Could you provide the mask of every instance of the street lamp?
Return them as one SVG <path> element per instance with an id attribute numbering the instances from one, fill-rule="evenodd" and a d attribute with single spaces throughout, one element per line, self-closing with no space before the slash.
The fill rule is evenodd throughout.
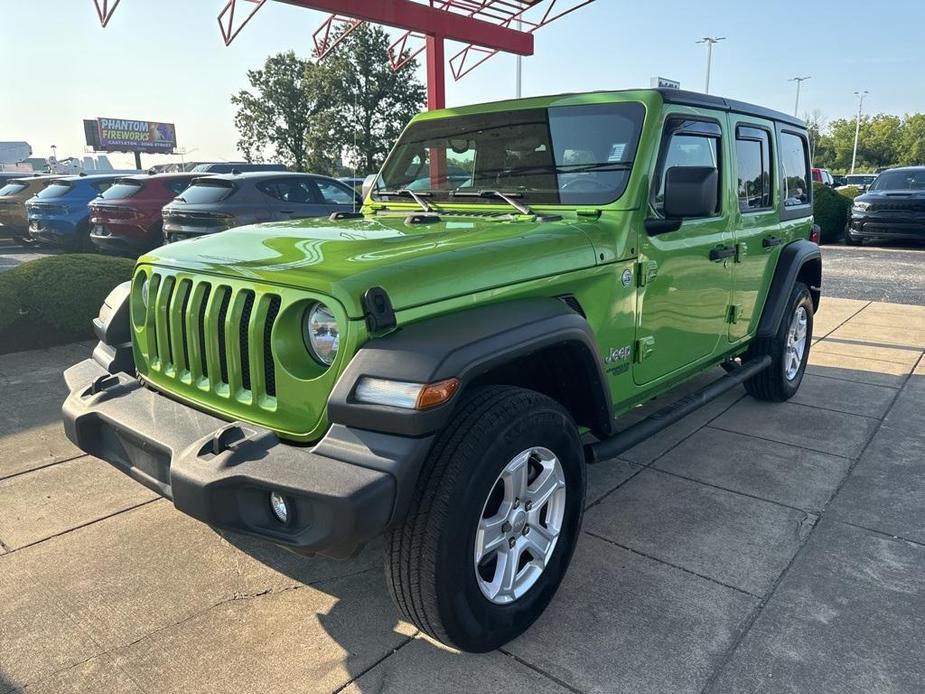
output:
<path id="1" fill-rule="evenodd" d="M 801 86 L 802 82 L 811 78 L 811 76 L 798 76 L 790 79 L 787 81 L 795 82 L 797 83 L 796 96 L 794 111 L 794 116 L 798 118 L 798 113 L 800 96 Z"/>
<path id="2" fill-rule="evenodd" d="M 861 118 L 863 102 L 865 97 L 869 92 L 865 90 L 853 92 L 857 98 L 858 96 L 858 108 L 856 122 L 856 128 L 854 142 L 852 161 L 850 173 L 854 175 L 856 162 L 859 137 L 860 119 Z"/>
<path id="3" fill-rule="evenodd" d="M 707 43 L 707 65 L 706 72 L 705 93 L 709 95 L 710 87 L 710 82 L 713 45 L 725 39 L 727 37 L 715 37 L 707 36 L 695 42 L 699 44 Z"/>

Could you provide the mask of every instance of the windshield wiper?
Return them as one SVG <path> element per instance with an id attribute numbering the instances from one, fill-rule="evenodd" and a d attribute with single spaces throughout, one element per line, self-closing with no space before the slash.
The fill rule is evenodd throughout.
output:
<path id="1" fill-rule="evenodd" d="M 425 212 L 432 212 L 433 208 L 424 198 L 424 196 L 430 197 L 433 194 L 426 192 L 421 192 L 419 193 L 406 188 L 393 191 L 382 190 L 374 191 L 377 195 L 394 196 L 403 196 L 412 198 L 416 203 L 420 205 Z"/>
<path id="2" fill-rule="evenodd" d="M 522 214 L 527 215 L 534 215 L 534 213 L 528 206 L 513 199 L 516 197 L 522 197 L 522 193 L 508 192 L 507 193 L 494 190 L 462 191 L 456 190 L 450 193 L 450 197 L 467 197 L 490 198 L 497 198 L 502 200 Z"/>
<path id="3" fill-rule="evenodd" d="M 557 173 L 575 173 L 599 170 L 610 170 L 614 171 L 623 170 L 628 170 L 632 168 L 632 164 L 623 162 L 597 162 L 599 163 L 585 164 L 559 165 L 555 167 Z"/>

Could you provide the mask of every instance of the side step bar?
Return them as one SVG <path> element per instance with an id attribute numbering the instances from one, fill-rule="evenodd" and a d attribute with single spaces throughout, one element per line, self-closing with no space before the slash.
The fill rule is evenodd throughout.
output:
<path id="1" fill-rule="evenodd" d="M 586 461 L 591 464 L 611 459 L 657 433 L 730 390 L 770 366 L 772 360 L 770 356 L 766 355 L 738 367 L 732 369 L 725 375 L 701 389 L 682 398 L 662 408 L 650 416 L 607 439 L 585 446 Z"/>

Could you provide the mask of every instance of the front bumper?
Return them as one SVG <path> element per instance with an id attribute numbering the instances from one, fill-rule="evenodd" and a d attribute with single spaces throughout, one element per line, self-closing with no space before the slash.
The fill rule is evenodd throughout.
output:
<path id="1" fill-rule="evenodd" d="M 346 558 L 355 554 L 365 542 L 383 532 L 400 518 L 432 439 L 394 436 L 334 425 L 322 441 L 312 448 L 283 443 L 270 430 L 240 422 L 230 423 L 171 400 L 124 373 L 112 374 L 93 358 L 69 368 L 64 374 L 70 393 L 62 408 L 67 437 L 84 451 L 102 459 L 173 502 L 177 509 L 210 525 L 264 539 L 300 553 Z M 270 509 L 269 492 L 283 493 L 289 503 L 290 517 L 285 525 L 276 520 Z"/>
<path id="2" fill-rule="evenodd" d="M 925 241 L 925 212 L 874 212 L 862 213 L 852 212 L 849 224 L 849 233 L 856 238 L 884 238 Z"/>

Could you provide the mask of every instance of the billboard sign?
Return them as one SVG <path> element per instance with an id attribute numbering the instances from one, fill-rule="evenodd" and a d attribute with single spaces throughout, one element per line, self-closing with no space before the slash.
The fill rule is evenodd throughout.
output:
<path id="1" fill-rule="evenodd" d="M 680 82 L 678 81 L 657 76 L 651 78 L 651 85 L 653 88 L 672 89 L 680 90 Z"/>
<path id="2" fill-rule="evenodd" d="M 120 152 L 172 153 L 177 145 L 175 125 L 171 123 L 163 123 L 150 121 L 106 118 L 98 118 L 94 121 L 84 121 L 84 126 L 87 144 L 97 151 Z"/>

